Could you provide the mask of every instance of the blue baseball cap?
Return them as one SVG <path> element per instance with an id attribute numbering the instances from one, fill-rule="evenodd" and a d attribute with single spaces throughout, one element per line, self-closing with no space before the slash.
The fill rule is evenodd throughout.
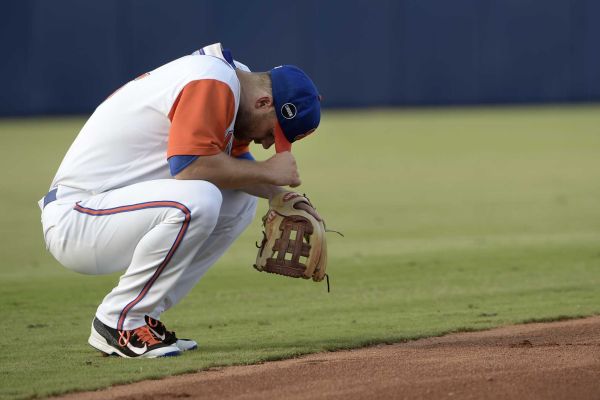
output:
<path id="1" fill-rule="evenodd" d="M 318 127 L 320 120 L 320 96 L 312 80 L 298 67 L 291 65 L 283 65 L 273 68 L 270 72 L 273 98 L 277 119 L 274 134 L 276 152 L 291 151 L 291 144 L 313 132 Z"/>

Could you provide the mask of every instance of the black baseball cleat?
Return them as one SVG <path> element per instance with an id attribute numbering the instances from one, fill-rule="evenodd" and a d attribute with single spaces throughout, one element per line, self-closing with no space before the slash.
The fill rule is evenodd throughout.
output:
<path id="1" fill-rule="evenodd" d="M 120 330 L 114 329 L 104 324 L 96 318 L 94 318 L 91 329 L 91 334 L 88 340 L 88 344 L 107 355 L 116 355 L 127 358 L 152 358 L 173 356 L 177 356 L 181 354 L 181 350 L 176 346 L 172 344 L 167 344 L 156 338 L 147 325 L 131 330 Z"/>
<path id="2" fill-rule="evenodd" d="M 152 318 L 148 316 L 145 316 L 145 320 L 150 330 L 154 335 L 158 339 L 163 341 L 163 343 L 167 344 L 174 345 L 182 351 L 186 351 L 193 350 L 198 348 L 198 344 L 194 340 L 188 339 L 181 339 L 177 338 L 174 331 L 169 331 L 161 321 Z"/>

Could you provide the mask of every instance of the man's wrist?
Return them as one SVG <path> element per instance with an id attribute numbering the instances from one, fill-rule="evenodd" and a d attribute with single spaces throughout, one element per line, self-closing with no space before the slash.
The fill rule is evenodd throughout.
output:
<path id="1" fill-rule="evenodd" d="M 284 189 L 285 188 L 279 186 L 271 185 L 268 201 L 269 200 L 270 203 L 273 198 L 281 193 L 286 192 L 288 192 L 288 190 Z"/>
<path id="2" fill-rule="evenodd" d="M 258 161 L 260 162 L 255 162 L 255 164 L 259 171 L 260 171 L 258 175 L 258 182 L 256 183 L 263 184 L 267 184 L 272 185 L 274 181 L 273 174 L 269 165 L 266 161 Z"/>

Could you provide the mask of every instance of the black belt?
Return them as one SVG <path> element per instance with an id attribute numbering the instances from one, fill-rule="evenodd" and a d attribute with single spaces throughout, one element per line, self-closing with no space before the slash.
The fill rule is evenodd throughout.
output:
<path id="1" fill-rule="evenodd" d="M 43 206 L 44 208 L 50 203 L 57 200 L 57 196 L 56 198 L 57 192 L 57 187 L 46 194 L 46 196 L 44 196 Z"/>

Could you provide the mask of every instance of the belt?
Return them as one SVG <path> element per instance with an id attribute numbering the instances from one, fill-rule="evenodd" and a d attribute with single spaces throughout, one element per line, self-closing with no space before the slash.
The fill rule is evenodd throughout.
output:
<path id="1" fill-rule="evenodd" d="M 43 206 L 44 208 L 49 204 L 57 200 L 57 188 L 56 188 L 52 190 L 45 195 L 43 201 Z"/>

